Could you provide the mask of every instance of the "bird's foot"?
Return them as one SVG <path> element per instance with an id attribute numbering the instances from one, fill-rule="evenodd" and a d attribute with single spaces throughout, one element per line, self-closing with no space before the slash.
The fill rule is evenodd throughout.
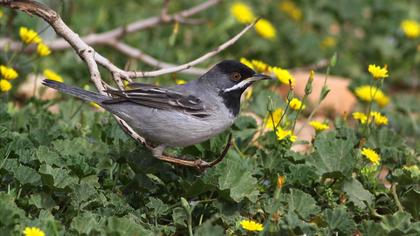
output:
<path id="1" fill-rule="evenodd" d="M 187 160 L 165 154 L 163 152 L 159 152 L 163 149 L 159 149 L 159 151 L 155 152 L 153 153 L 156 154 L 160 154 L 158 155 L 154 155 L 157 159 L 170 163 L 179 165 L 183 166 L 192 167 L 198 170 L 202 171 L 206 170 L 206 169 L 214 166 L 222 161 L 226 155 L 231 145 L 232 134 L 229 134 L 228 141 L 225 147 L 222 152 L 217 159 L 214 160 L 210 162 L 205 161 L 201 159 L 195 160 Z"/>

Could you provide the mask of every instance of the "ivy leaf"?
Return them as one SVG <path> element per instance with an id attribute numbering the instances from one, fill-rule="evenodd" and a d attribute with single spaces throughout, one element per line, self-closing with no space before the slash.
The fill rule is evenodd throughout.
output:
<path id="1" fill-rule="evenodd" d="M 362 209 L 366 209 L 366 205 L 364 203 L 365 200 L 369 205 L 371 205 L 374 198 L 374 197 L 370 192 L 363 188 L 363 186 L 357 179 L 353 178 L 352 179 L 344 181 L 343 186 L 343 191 L 346 192 L 349 197 L 349 200 L 353 202 L 356 206 Z"/>
<path id="2" fill-rule="evenodd" d="M 259 192 L 257 186 L 257 179 L 253 177 L 253 171 L 249 162 L 244 160 L 239 157 L 234 156 L 230 156 L 224 159 L 226 160 L 217 167 L 218 181 L 218 186 L 220 190 L 229 190 L 230 196 L 234 201 L 239 202 L 243 199 L 246 198 L 252 202 L 256 202 Z"/>
<path id="3" fill-rule="evenodd" d="M 296 189 L 290 189 L 290 192 L 286 197 L 288 205 L 288 211 L 290 212 L 294 212 L 301 218 L 307 221 L 310 220 L 311 216 L 315 215 L 320 212 L 320 208 L 316 205 L 316 201 L 312 198 L 312 196 L 300 190 Z"/>
<path id="4" fill-rule="evenodd" d="M 312 155 L 308 162 L 314 167 L 316 172 L 320 175 L 326 175 L 329 177 L 338 177 L 343 176 L 347 177 L 351 176 L 351 172 L 354 167 L 356 163 L 355 154 L 353 148 L 355 145 L 355 138 L 350 135 L 347 137 L 340 137 L 336 131 L 331 131 L 329 132 L 321 133 L 317 138 L 314 143 L 315 151 Z"/>
<path id="5" fill-rule="evenodd" d="M 355 223 L 350 215 L 345 208 L 341 206 L 333 209 L 326 209 L 323 214 L 324 216 L 325 221 L 328 225 L 329 235 L 332 235 L 337 232 L 344 235 L 351 235 L 354 231 L 355 227 Z"/>

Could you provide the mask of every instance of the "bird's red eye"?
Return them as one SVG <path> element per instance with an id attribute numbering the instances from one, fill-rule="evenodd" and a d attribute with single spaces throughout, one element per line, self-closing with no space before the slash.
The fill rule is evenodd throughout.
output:
<path id="1" fill-rule="evenodd" d="M 234 72 L 231 77 L 231 79 L 235 81 L 239 81 L 241 78 L 241 74 L 237 72 Z"/>

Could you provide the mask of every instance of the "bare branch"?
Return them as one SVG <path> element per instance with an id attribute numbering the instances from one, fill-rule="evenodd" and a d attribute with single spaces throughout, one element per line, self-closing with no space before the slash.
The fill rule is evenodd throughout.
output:
<path id="1" fill-rule="evenodd" d="M 164 69 L 177 67 L 176 66 L 178 65 L 176 65 L 161 61 L 143 52 L 142 51 L 127 44 L 119 41 L 109 41 L 108 44 L 110 46 L 124 54 L 130 57 L 140 60 L 145 63 L 151 66 Z M 182 71 L 181 72 L 188 74 L 197 75 L 201 75 L 205 73 L 206 71 L 205 69 L 193 67 L 191 67 Z"/>
<path id="2" fill-rule="evenodd" d="M 122 37 L 127 34 L 134 33 L 143 30 L 155 27 L 161 24 L 166 24 L 171 23 L 177 21 L 181 23 L 186 23 L 190 22 L 186 18 L 190 17 L 199 13 L 221 2 L 221 0 L 208 0 L 203 3 L 189 9 L 178 12 L 174 14 L 168 15 L 164 19 L 160 16 L 156 16 L 141 20 L 133 22 L 124 26 L 121 26 L 106 32 L 100 33 L 93 33 L 82 37 L 81 39 L 86 43 L 92 46 L 96 44 L 105 44 L 109 40 L 117 39 Z M 64 39 L 58 39 L 53 41 L 45 43 L 54 51 L 63 50 L 71 47 L 68 42 Z M 10 39 L 2 38 L 0 41 L 0 49 L 7 45 L 10 50 L 19 50 L 22 46 L 21 42 L 16 42 Z M 30 47 L 26 50 L 33 51 L 37 49 L 34 47 Z"/>
<path id="3" fill-rule="evenodd" d="M 174 67 L 166 68 L 154 71 L 144 72 L 140 72 L 134 71 L 128 72 L 128 76 L 131 78 L 148 77 L 153 77 L 160 76 L 165 74 L 177 72 L 188 69 L 196 65 L 201 63 L 206 60 L 222 51 L 232 45 L 250 29 L 256 24 L 259 19 L 255 19 L 251 24 L 247 26 L 240 32 L 232 38 L 227 41 L 213 50 L 194 60 L 185 64 Z"/>

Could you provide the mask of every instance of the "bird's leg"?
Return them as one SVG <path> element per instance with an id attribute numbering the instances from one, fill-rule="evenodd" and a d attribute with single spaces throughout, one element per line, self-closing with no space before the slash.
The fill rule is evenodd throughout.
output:
<path id="1" fill-rule="evenodd" d="M 211 162 L 207 162 L 201 159 L 195 160 L 186 160 L 171 156 L 163 153 L 165 147 L 164 145 L 160 145 L 151 149 L 154 157 L 155 157 L 160 160 L 170 163 L 184 166 L 193 167 L 199 170 L 204 170 L 208 168 L 212 167 L 221 162 L 226 155 L 231 145 L 232 134 L 229 134 L 228 142 L 227 143 L 224 149 L 217 159 L 216 159 Z"/>

